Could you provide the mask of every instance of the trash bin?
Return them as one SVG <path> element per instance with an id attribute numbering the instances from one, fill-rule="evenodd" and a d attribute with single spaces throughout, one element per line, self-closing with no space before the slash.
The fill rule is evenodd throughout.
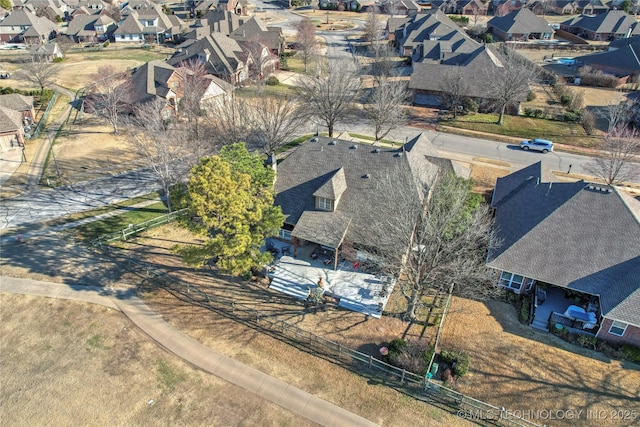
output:
<path id="1" fill-rule="evenodd" d="M 439 367 L 438 363 L 433 363 L 430 370 L 429 375 L 430 373 L 432 377 L 435 377 L 439 368 Z"/>

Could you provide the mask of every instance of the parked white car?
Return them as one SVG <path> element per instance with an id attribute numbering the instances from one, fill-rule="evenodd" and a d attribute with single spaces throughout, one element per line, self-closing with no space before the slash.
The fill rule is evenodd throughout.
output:
<path id="1" fill-rule="evenodd" d="M 537 151 L 544 153 L 548 152 L 553 151 L 553 144 L 551 141 L 542 139 L 534 139 L 532 140 L 523 140 L 520 144 L 520 148 L 526 151 L 530 150 Z"/>

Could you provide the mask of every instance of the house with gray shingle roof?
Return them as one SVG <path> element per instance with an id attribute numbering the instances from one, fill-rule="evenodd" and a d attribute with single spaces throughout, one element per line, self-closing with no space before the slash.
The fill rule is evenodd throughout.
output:
<path id="1" fill-rule="evenodd" d="M 148 2 L 140 2 L 135 4 L 131 3 L 121 11 L 125 17 L 113 34 L 115 42 L 138 42 L 161 43 L 167 40 L 177 41 L 177 36 L 182 32 L 183 23 L 176 15 L 168 15 L 163 12 L 161 7 L 157 4 Z"/>
<path id="2" fill-rule="evenodd" d="M 44 58 L 50 61 L 55 60 L 53 59 L 63 58 L 64 54 L 57 42 L 48 42 L 50 43 L 32 45 L 30 48 L 30 54 L 42 58 Z"/>
<path id="3" fill-rule="evenodd" d="M 582 15 L 566 21 L 560 24 L 560 29 L 590 40 L 599 40 L 606 41 L 640 35 L 640 23 L 633 17 L 621 10 L 611 10 L 606 13 L 595 15 Z"/>
<path id="4" fill-rule="evenodd" d="M 160 98 L 166 101 L 166 107 L 163 113 L 167 118 L 178 112 L 180 101 L 184 94 L 184 84 L 185 78 L 190 72 L 179 64 L 175 67 L 160 60 L 152 60 L 139 67 L 132 73 L 130 81 L 127 83 L 130 87 L 127 103 L 131 105 L 142 104 Z M 201 107 L 205 110 L 208 105 L 221 100 L 227 100 L 231 95 L 234 87 L 212 75 L 198 77 L 200 83 L 190 89 L 200 92 L 195 94 L 199 99 Z"/>
<path id="5" fill-rule="evenodd" d="M 54 37 L 58 31 L 57 25 L 44 17 L 39 17 L 25 9 L 18 9 L 11 12 L 4 20 L 0 21 L 0 41 L 4 42 L 19 43 L 23 42 L 32 43 L 42 43 Z"/>
<path id="6" fill-rule="evenodd" d="M 436 174 L 443 169 L 453 171 L 452 162 L 432 157 L 431 146 L 426 137 L 419 135 L 399 149 L 388 149 L 326 137 L 316 137 L 300 145 L 287 157 L 278 164 L 274 190 L 276 194 L 275 204 L 281 207 L 286 219 L 280 237 L 294 243 L 294 256 L 297 247 L 308 243 L 321 245 L 336 252 L 343 243 L 363 247 L 374 247 L 369 229 L 369 218 L 377 212 L 383 212 L 385 202 L 376 197 L 380 183 L 389 177 L 392 171 L 400 174 L 410 182 L 415 178 L 425 185 L 430 186 Z M 421 194 L 417 186 L 406 191 L 415 190 L 415 197 L 420 198 Z"/>
<path id="7" fill-rule="evenodd" d="M 79 43 L 102 41 L 108 40 L 110 36 L 116 29 L 117 25 L 113 19 L 108 16 L 99 14 L 85 15 L 87 14 L 76 14 L 73 17 L 66 30 L 66 35 L 72 40 Z"/>
<path id="8" fill-rule="evenodd" d="M 205 66 L 208 73 L 228 82 L 235 86 L 240 84 L 249 78 L 249 67 L 254 62 L 250 52 L 244 50 L 236 41 L 221 33 L 212 33 L 199 40 L 189 40 L 179 46 L 180 50 L 175 53 L 167 62 L 171 65 L 176 66 L 184 61 L 196 60 L 202 62 Z"/>
<path id="9" fill-rule="evenodd" d="M 613 342 L 640 345 L 640 200 L 618 189 L 582 181 L 574 182 L 555 182 L 544 180 L 541 162 L 498 179 L 492 201 L 495 214 L 493 237 L 498 246 L 490 250 L 486 264 L 499 272 L 498 285 L 516 292 L 531 294 L 535 310 L 532 326 L 545 330 L 558 325 Z M 556 295 L 553 301 L 547 295 Z M 549 306 L 554 308 L 550 313 Z"/>
<path id="10" fill-rule="evenodd" d="M 20 112 L 4 106 L 0 105 L 0 152 L 11 150 L 24 145 L 24 133 L 23 128 L 22 115 Z"/>
<path id="11" fill-rule="evenodd" d="M 488 21 L 487 26 L 489 32 L 493 35 L 496 40 L 507 41 L 526 41 L 531 39 L 548 40 L 553 38 L 554 31 L 546 21 L 536 15 L 531 10 L 523 8 L 499 17 L 497 16 Z"/>
<path id="12" fill-rule="evenodd" d="M 26 119 L 27 122 L 31 122 L 35 121 L 34 98 L 33 96 L 27 96 L 15 93 L 10 94 L 6 94 L 0 95 L 0 106 L 12 109 L 21 113 L 23 119 Z"/>
<path id="13" fill-rule="evenodd" d="M 608 50 L 604 52 L 599 52 L 587 55 L 577 57 L 575 58 L 577 66 L 588 66 L 595 70 L 610 74 L 623 79 L 623 82 L 637 82 L 640 78 L 640 35 L 638 36 L 616 40 L 610 44 Z"/>

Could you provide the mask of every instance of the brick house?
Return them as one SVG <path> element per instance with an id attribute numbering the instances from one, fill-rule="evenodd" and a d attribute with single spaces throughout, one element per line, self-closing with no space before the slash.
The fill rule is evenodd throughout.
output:
<path id="1" fill-rule="evenodd" d="M 554 31 L 546 21 L 536 15 L 529 9 L 524 8 L 509 13 L 503 16 L 491 18 L 487 24 L 488 31 L 494 36 L 494 39 L 502 41 L 526 41 L 532 39 L 545 40 L 549 40 L 553 38 Z"/>
<path id="2" fill-rule="evenodd" d="M 595 15 L 582 15 L 566 21 L 560 24 L 560 29 L 589 40 L 609 41 L 633 36 L 640 35 L 640 23 L 632 16 L 621 10 L 611 10 L 606 13 Z"/>
<path id="3" fill-rule="evenodd" d="M 573 332 L 594 336 L 615 343 L 640 346 L 640 200 L 618 189 L 585 182 L 554 182 L 554 177 L 543 169 L 542 164 L 538 162 L 497 180 L 491 204 L 495 211 L 495 223 L 492 237 L 498 246 L 489 252 L 486 265 L 497 270 L 499 276 L 498 285 L 515 292 L 530 294 L 532 303 L 531 327 L 547 331 L 551 328 L 567 328 Z"/>

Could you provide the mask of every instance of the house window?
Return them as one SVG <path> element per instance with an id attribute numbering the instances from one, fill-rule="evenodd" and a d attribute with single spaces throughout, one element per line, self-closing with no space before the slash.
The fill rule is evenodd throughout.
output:
<path id="1" fill-rule="evenodd" d="M 504 271 L 500 274 L 499 285 L 507 288 L 519 291 L 522 287 L 524 282 L 526 286 L 525 290 L 530 290 L 533 284 L 533 279 L 525 279 L 524 276 Z"/>
<path id="2" fill-rule="evenodd" d="M 615 335 L 618 336 L 623 336 L 625 332 L 628 325 L 628 324 L 622 322 L 614 321 L 613 322 L 609 330 L 609 334 Z"/>
<path id="3" fill-rule="evenodd" d="M 292 240 L 291 231 L 283 229 L 281 229 L 280 228 L 278 237 L 283 240 L 291 241 Z"/>
<path id="4" fill-rule="evenodd" d="M 317 205 L 318 209 L 320 209 L 330 211 L 332 210 L 332 202 L 329 198 L 318 197 L 317 200 Z"/>

